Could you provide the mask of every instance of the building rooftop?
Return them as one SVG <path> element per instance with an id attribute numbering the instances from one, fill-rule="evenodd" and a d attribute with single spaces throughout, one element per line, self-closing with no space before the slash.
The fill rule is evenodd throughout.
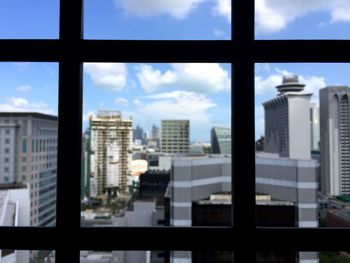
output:
<path id="1" fill-rule="evenodd" d="M 29 117 L 45 119 L 58 121 L 58 117 L 53 115 L 45 114 L 37 112 L 0 112 L 0 117 Z"/>
<path id="2" fill-rule="evenodd" d="M 0 226 L 15 226 L 16 204 L 9 201 L 8 198 L 8 192 L 7 190 L 3 190 L 1 191 L 0 192 Z"/>
<path id="3" fill-rule="evenodd" d="M 299 83 L 299 79 L 297 75 L 287 75 L 283 76 L 282 84 L 277 86 L 276 85 L 277 90 L 282 93 L 287 92 L 291 92 L 289 91 L 295 92 L 299 92 L 303 90 L 305 86 L 304 84 Z"/>

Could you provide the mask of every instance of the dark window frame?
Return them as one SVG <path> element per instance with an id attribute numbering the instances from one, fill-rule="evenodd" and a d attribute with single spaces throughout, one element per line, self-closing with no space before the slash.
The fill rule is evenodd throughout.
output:
<path id="1" fill-rule="evenodd" d="M 0 229 L 0 244 L 1 249 L 56 250 L 56 262 L 79 262 L 79 250 L 191 250 L 206 249 L 235 251 L 235 262 L 255 262 L 255 250 L 291 250 L 300 251 L 347 250 L 347 238 L 350 233 L 350 229 L 316 229 L 256 228 L 255 223 L 255 184 L 254 109 L 254 63 L 261 62 L 350 62 L 349 41 L 345 40 L 254 40 L 254 0 L 233 0 L 232 27 L 233 40 L 217 41 L 143 41 L 113 40 L 82 40 L 82 20 L 83 0 L 60 0 L 60 34 L 58 40 L 0 40 L 0 61 L 59 62 L 59 121 L 58 144 L 57 212 L 56 228 L 6 227 Z M 232 177 L 234 227 L 160 228 L 80 228 L 80 175 L 81 166 L 82 102 L 82 62 L 210 62 L 231 63 L 233 76 L 232 89 L 232 156 L 233 172 L 236 176 Z"/>

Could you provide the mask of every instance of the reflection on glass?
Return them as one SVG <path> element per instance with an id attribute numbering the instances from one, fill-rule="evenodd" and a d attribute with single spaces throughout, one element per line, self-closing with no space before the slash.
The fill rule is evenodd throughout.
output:
<path id="1" fill-rule="evenodd" d="M 14 262 L 15 263 L 32 263 L 51 262 L 55 262 L 55 251 L 35 250 L 37 251 L 21 250 L 0 250 L 0 261 L 6 263 Z"/>
<path id="2" fill-rule="evenodd" d="M 230 66 L 226 64 L 201 64 L 197 63 L 177 64 L 136 64 L 114 63 L 85 63 L 84 68 L 84 113 L 82 194 L 82 225 L 87 226 L 107 225 L 112 226 L 229 226 L 231 222 L 231 156 L 230 101 Z"/>

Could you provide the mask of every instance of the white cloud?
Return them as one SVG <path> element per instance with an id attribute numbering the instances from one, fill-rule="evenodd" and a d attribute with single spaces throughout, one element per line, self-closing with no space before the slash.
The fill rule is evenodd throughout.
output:
<path id="1" fill-rule="evenodd" d="M 27 100 L 23 98 L 17 97 L 10 97 L 12 98 L 7 98 L 6 103 L 0 104 L 0 111 L 7 112 L 36 112 L 55 115 L 57 113 L 53 109 L 49 108 L 47 104 L 41 101 L 37 102 L 30 102 Z"/>
<path id="2" fill-rule="evenodd" d="M 214 36 L 220 39 L 230 40 L 228 39 L 230 39 L 227 33 L 224 31 L 218 29 L 214 29 L 213 32 Z"/>
<path id="3" fill-rule="evenodd" d="M 163 87 L 170 86 L 177 86 L 190 91 L 201 92 L 217 92 L 225 90 L 230 90 L 231 80 L 229 72 L 216 63 L 176 63 L 171 65 L 171 69 L 164 72 L 156 69 L 149 65 L 143 65 L 139 66 L 137 76 L 143 89 L 148 92 L 153 92 Z"/>
<path id="4" fill-rule="evenodd" d="M 336 22 L 341 21 L 346 22 L 350 22 L 350 5 L 349 0 L 333 0 L 332 3 L 331 18 L 331 22 Z"/>
<path id="5" fill-rule="evenodd" d="M 91 78 L 94 85 L 105 88 L 113 90 L 119 91 L 125 88 L 127 81 L 127 69 L 125 63 L 84 63 L 84 68 Z"/>
<path id="6" fill-rule="evenodd" d="M 255 91 L 256 95 L 263 95 L 267 93 L 275 94 L 277 93 L 276 86 L 281 84 L 283 75 L 289 75 L 293 73 L 286 70 L 282 70 L 275 67 L 274 73 L 265 78 L 259 75 L 255 76 Z M 327 86 L 326 82 L 324 77 L 318 76 L 306 76 L 300 75 L 298 76 L 300 84 L 301 83 L 306 85 L 303 92 L 308 93 L 313 93 L 310 101 L 319 104 L 319 90 Z"/>
<path id="7" fill-rule="evenodd" d="M 158 15 L 169 15 L 177 19 L 183 19 L 187 17 L 191 11 L 197 7 L 201 3 L 206 0 L 141 0 L 143 1 L 137 0 L 114 0 L 116 7 L 122 7 L 127 13 L 143 17 L 148 17 Z"/>
<path id="8" fill-rule="evenodd" d="M 216 6 L 212 9 L 214 10 L 214 14 L 217 15 L 225 17 L 230 24 L 231 22 L 231 0 L 215 0 L 217 1 Z"/>
<path id="9" fill-rule="evenodd" d="M 137 111 L 145 116 L 146 118 L 154 120 L 169 119 L 189 119 L 192 125 L 198 125 L 209 124 L 211 116 L 207 111 L 217 105 L 203 95 L 193 92 L 177 90 L 178 91 L 167 92 L 151 95 L 146 98 L 151 102 L 142 103 L 142 107 L 137 108 Z"/>
<path id="10" fill-rule="evenodd" d="M 94 110 L 90 110 L 84 114 L 83 115 L 83 122 L 85 122 L 89 121 L 89 117 L 95 114 L 94 112 L 96 112 Z"/>
<path id="11" fill-rule="evenodd" d="M 19 85 L 21 86 L 17 86 L 16 89 L 18 91 L 26 92 L 31 90 L 31 86 L 27 85 Z"/>
<path id="12" fill-rule="evenodd" d="M 329 12 L 331 18 L 329 22 L 334 22 L 343 21 L 350 22 L 350 7 L 349 0 L 335 0 L 331 1 L 327 0 L 295 0 L 291 1 L 271 0 L 255 0 L 255 14 L 256 32 L 259 34 L 265 34 L 277 32 L 286 28 L 288 24 L 298 18 L 306 15 L 311 12 L 318 11 L 324 11 Z"/>
<path id="13" fill-rule="evenodd" d="M 116 98 L 114 102 L 115 102 L 115 104 L 124 106 L 128 105 L 128 100 L 124 98 L 120 97 Z"/>

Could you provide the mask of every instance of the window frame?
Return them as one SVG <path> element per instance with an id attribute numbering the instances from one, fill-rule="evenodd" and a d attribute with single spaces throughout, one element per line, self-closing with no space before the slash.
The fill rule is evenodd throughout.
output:
<path id="1" fill-rule="evenodd" d="M 0 61 L 59 62 L 59 114 L 57 181 L 57 204 L 56 227 L 48 228 L 20 227 L 16 228 L 6 227 L 0 228 L 0 243 L 1 249 L 56 250 L 56 262 L 79 262 L 80 250 L 221 250 L 231 250 L 235 252 L 235 262 L 254 262 L 256 250 L 333 251 L 348 249 L 346 237 L 350 235 L 350 229 L 280 228 L 261 228 L 255 226 L 255 179 L 254 80 L 254 64 L 265 62 L 350 62 L 350 40 L 254 40 L 254 0 L 232 1 L 232 40 L 212 41 L 94 40 L 86 40 L 82 39 L 83 27 L 82 20 L 83 0 L 60 0 L 60 29 L 59 40 L 0 40 Z M 231 127 L 232 131 L 232 174 L 238 175 L 232 177 L 233 203 L 232 216 L 234 224 L 230 227 L 179 227 L 145 228 L 141 227 L 129 228 L 80 228 L 80 181 L 81 161 L 82 109 L 82 62 L 210 62 L 231 63 L 232 77 Z M 111 243 L 105 236 L 115 237 Z"/>

